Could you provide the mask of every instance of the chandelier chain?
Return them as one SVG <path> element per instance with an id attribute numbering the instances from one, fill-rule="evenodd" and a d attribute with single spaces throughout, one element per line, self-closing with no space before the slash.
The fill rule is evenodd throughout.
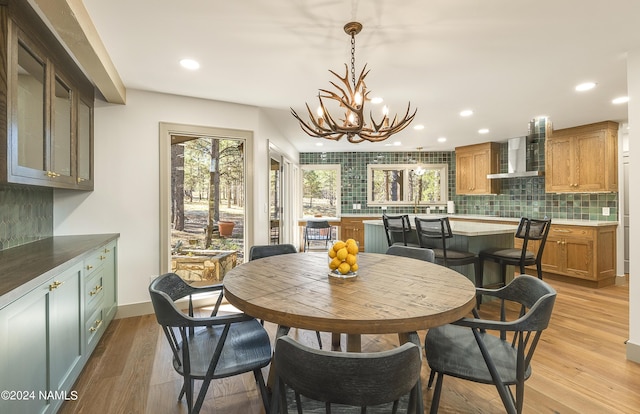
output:
<path id="1" fill-rule="evenodd" d="M 355 72 L 355 36 L 354 32 L 351 32 L 351 68 L 352 82 L 355 88 L 356 83 Z"/>

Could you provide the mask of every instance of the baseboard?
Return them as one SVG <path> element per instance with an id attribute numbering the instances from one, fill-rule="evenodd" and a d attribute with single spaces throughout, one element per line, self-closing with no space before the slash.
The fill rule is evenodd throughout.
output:
<path id="1" fill-rule="evenodd" d="M 627 341 L 626 345 L 626 349 L 627 359 L 634 362 L 640 363 L 640 344 L 636 344 L 629 341 Z"/>
<path id="2" fill-rule="evenodd" d="M 114 319 L 120 319 L 153 314 L 154 310 L 151 301 L 146 302 L 123 305 L 119 305 Z M 215 305 L 217 295 L 209 295 L 199 298 L 194 298 L 193 303 L 195 308 Z M 185 298 L 183 302 L 188 302 Z M 226 299 L 222 301 L 225 303 Z"/>

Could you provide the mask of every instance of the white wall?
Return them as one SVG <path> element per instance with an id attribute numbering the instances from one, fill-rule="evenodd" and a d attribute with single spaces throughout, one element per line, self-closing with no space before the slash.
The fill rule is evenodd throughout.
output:
<path id="1" fill-rule="evenodd" d="M 247 214 L 253 214 L 255 227 L 254 239 L 247 244 L 268 242 L 267 226 L 268 214 L 261 208 L 268 200 L 268 149 L 267 140 L 271 140 L 297 160 L 299 155 L 291 145 L 264 116 L 259 108 L 242 105 L 133 90 L 127 90 L 127 105 L 113 105 L 98 101 L 95 111 L 95 183 L 94 192 L 54 191 L 54 235 L 102 233 L 120 233 L 119 248 L 118 283 L 119 305 L 149 302 L 147 287 L 151 276 L 158 275 L 160 266 L 159 193 L 159 123 L 164 122 L 254 131 L 254 170 L 256 174 L 254 186 L 253 205 L 247 205 Z"/>
<path id="2" fill-rule="evenodd" d="M 630 265 L 629 274 L 629 340 L 627 344 L 627 358 L 640 363 L 640 262 L 634 254 L 640 252 L 640 226 L 636 224 L 636 220 L 640 220 L 640 193 L 636 191 L 629 191 L 629 213 L 630 217 L 629 240 Z M 640 141 L 640 48 L 629 53 L 627 71 L 629 104 L 628 102 L 629 126 L 629 177 L 638 177 L 640 171 L 634 151 L 640 151 L 640 144 L 636 141 Z"/>

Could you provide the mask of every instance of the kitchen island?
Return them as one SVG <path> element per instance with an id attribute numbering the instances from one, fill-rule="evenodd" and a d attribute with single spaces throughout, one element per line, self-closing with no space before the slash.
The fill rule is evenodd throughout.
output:
<path id="1" fill-rule="evenodd" d="M 514 236 L 517 229 L 517 224 L 489 223 L 449 220 L 454 237 L 448 241 L 448 248 L 452 249 L 477 253 L 484 249 L 495 247 L 510 248 L 514 247 Z M 388 245 L 382 220 L 368 220 L 363 221 L 365 232 L 365 252 L 382 253 L 386 252 Z M 489 285 L 500 281 L 500 266 L 496 263 L 486 262 L 484 266 L 484 285 Z M 475 281 L 473 265 L 457 266 L 456 270 L 468 277 L 471 281 Z M 442 217 L 437 215 L 426 215 L 417 217 L 432 218 Z M 508 266 L 507 275 L 513 274 L 513 266 Z M 414 216 L 410 216 L 410 220 L 414 229 Z M 507 277 L 507 282 L 512 278 Z"/>

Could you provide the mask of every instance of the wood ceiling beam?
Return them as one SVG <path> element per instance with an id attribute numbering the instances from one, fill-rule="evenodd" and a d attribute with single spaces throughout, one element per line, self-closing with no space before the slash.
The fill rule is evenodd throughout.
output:
<path id="1" fill-rule="evenodd" d="M 34 8 L 51 28 L 76 60 L 89 78 L 104 97 L 107 102 L 121 104 L 126 104 L 126 89 L 84 5 L 82 0 L 29 0 Z"/>

